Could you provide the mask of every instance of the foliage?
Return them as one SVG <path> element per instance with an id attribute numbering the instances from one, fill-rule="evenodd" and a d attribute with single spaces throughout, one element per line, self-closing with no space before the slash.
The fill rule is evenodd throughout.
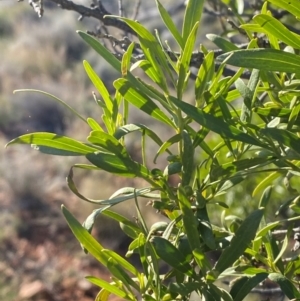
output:
<path id="1" fill-rule="evenodd" d="M 201 66 L 193 81 L 190 68 L 192 60 L 199 54 L 194 51 L 199 23 L 203 9 L 203 1 L 189 0 L 187 4 L 181 34 L 160 2 L 155 0 L 162 19 L 181 50 L 178 55 L 163 45 L 158 34 L 154 35 L 142 25 L 130 19 L 120 18 L 138 36 L 138 43 L 130 43 L 120 61 L 95 38 L 79 30 L 78 35 L 88 44 L 120 74 L 120 78 L 114 81 L 115 95 L 111 96 L 102 81 L 87 61 L 83 63 L 85 70 L 101 97 L 95 97 L 95 102 L 103 112 L 102 122 L 84 117 L 53 96 L 87 124 L 92 129 L 85 142 L 52 133 L 31 133 L 16 138 L 7 144 L 29 144 L 43 153 L 65 156 L 84 156 L 90 164 L 77 164 L 72 167 L 67 179 L 70 189 L 78 196 L 86 201 L 98 204 L 100 208 L 87 217 L 83 225 L 62 205 L 62 211 L 71 229 L 85 251 L 89 253 L 108 269 L 112 278 L 111 283 L 91 276 L 86 278 L 102 289 L 95 300 L 106 300 L 112 294 L 126 300 L 189 300 L 192 293 L 196 293 L 204 300 L 242 300 L 257 285 L 268 278 L 277 283 L 288 298 L 300 298 L 294 277 L 299 273 L 299 257 L 283 260 L 294 221 L 299 219 L 299 195 L 297 190 L 291 186 L 290 180 L 299 176 L 300 153 L 299 122 L 299 58 L 295 53 L 300 47 L 300 38 L 274 17 L 268 9 L 270 3 L 300 18 L 299 9 L 295 0 L 289 2 L 273 0 L 264 3 L 260 13 L 255 16 L 251 22 L 243 24 L 238 28 L 252 38 L 244 50 L 221 37 L 209 36 L 222 50 L 221 54 L 201 48 L 202 54 Z M 104 170 L 117 176 L 141 178 L 148 185 L 140 187 L 125 187 L 116 191 L 108 200 L 94 200 L 84 196 L 78 191 L 73 181 L 73 171 L 77 168 L 92 170 Z M 127 253 L 128 258 L 136 252 L 139 256 L 143 268 L 139 270 L 115 252 L 106 249 L 90 234 L 96 218 L 102 214 L 118 222 L 122 229 L 132 240 Z M 220 207 L 227 209 L 228 205 L 220 197 L 229 193 L 236 186 L 246 185 L 248 176 L 259 175 L 264 179 L 253 189 L 253 196 L 260 195 L 260 201 L 255 203 L 255 209 L 245 218 L 222 213 L 219 224 L 212 223 L 210 213 Z M 269 222 L 266 218 L 274 184 L 279 179 L 283 180 L 287 190 L 277 214 L 289 207 L 297 215 L 282 220 Z M 165 142 L 150 126 L 129 123 L 129 111 L 134 106 L 174 134 Z M 149 198 L 153 207 L 167 218 L 168 222 L 159 222 L 148 227 L 140 211 L 138 199 Z M 127 136 L 137 131 L 141 132 L 142 162 L 134 161 L 126 146 Z M 163 154 L 167 154 L 164 169 L 148 168 L 147 143 L 150 139 L 157 144 L 158 149 L 153 159 L 154 163 Z M 111 207 L 131 199 L 135 200 L 136 222 L 112 211 Z M 216 281 L 229 276 L 239 277 L 228 292 L 221 288 Z M 286 225 L 285 238 L 281 241 L 276 234 L 275 228 Z M 226 64 L 239 67 L 231 76 L 224 76 Z M 137 48 L 142 50 L 143 57 L 131 65 L 133 54 Z M 209 253 L 218 250 L 221 254 L 214 265 L 210 262 Z M 189 103 L 187 95 L 190 84 L 194 89 L 194 96 Z M 145 78 L 139 78 L 134 74 L 137 70 L 145 72 Z M 160 271 L 161 261 L 169 267 L 166 273 Z M 245 68 L 249 69 L 250 75 L 246 81 L 241 79 L 246 75 Z M 254 36 L 256 32 L 264 34 L 262 39 Z M 217 139 L 217 145 L 211 146 L 211 139 Z M 262 43 L 267 41 L 269 48 L 262 48 Z"/>

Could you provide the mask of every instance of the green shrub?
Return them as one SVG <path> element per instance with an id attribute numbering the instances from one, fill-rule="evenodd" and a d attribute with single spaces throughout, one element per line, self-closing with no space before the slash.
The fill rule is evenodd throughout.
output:
<path id="1" fill-rule="evenodd" d="M 160 3 L 156 1 L 162 19 L 181 50 L 178 55 L 165 48 L 157 32 L 155 37 L 142 25 L 132 20 L 123 18 L 124 22 L 136 33 L 139 42 L 130 44 L 120 61 L 93 37 L 83 32 L 78 32 L 81 38 L 86 42 L 120 74 L 120 78 L 114 81 L 115 95 L 111 96 L 89 63 L 84 61 L 84 68 L 102 98 L 95 97 L 95 102 L 103 112 L 101 123 L 91 118 L 86 118 L 69 108 L 92 129 L 85 142 L 52 133 L 34 133 L 21 136 L 11 141 L 8 145 L 19 143 L 29 144 L 43 153 L 66 156 L 85 156 L 90 164 L 77 164 L 72 167 L 67 178 L 70 189 L 79 197 L 86 201 L 98 204 L 99 208 L 87 217 L 83 225 L 62 205 L 62 211 L 71 229 L 85 251 L 93 256 L 109 270 L 112 282 L 90 276 L 86 278 L 101 288 L 96 300 L 106 300 L 112 294 L 126 300 L 189 300 L 193 292 L 206 300 L 243 300 L 255 286 L 268 278 L 277 283 L 288 298 L 300 298 L 295 277 L 299 272 L 299 258 L 282 259 L 287 249 L 294 221 L 299 219 L 299 194 L 289 181 L 299 176 L 300 155 L 299 120 L 299 76 L 300 58 L 294 51 L 300 48 L 300 36 L 292 32 L 270 14 L 266 1 L 260 13 L 255 16 L 251 22 L 239 26 L 251 39 L 246 49 L 240 49 L 235 45 L 219 36 L 209 36 L 222 50 L 221 54 L 201 48 L 202 52 L 193 52 L 204 1 L 189 0 L 186 9 L 182 32 L 178 31 L 172 20 Z M 73 181 L 73 170 L 78 169 L 103 170 L 116 175 L 131 178 L 140 178 L 146 184 L 139 187 L 125 187 L 116 191 L 108 200 L 94 200 L 81 195 Z M 96 219 L 100 213 L 120 223 L 121 228 L 132 240 L 126 256 L 138 253 L 143 270 L 138 269 L 116 253 L 106 249 L 90 234 Z M 236 187 L 246 187 L 248 177 L 253 175 L 262 179 L 251 188 L 254 197 L 248 217 L 220 214 L 218 222 L 213 223 L 211 217 L 216 210 L 229 207 L 221 196 L 228 195 Z M 159 123 L 174 135 L 165 141 L 149 126 L 129 123 L 129 113 L 132 106 L 138 108 L 140 113 L 149 115 L 154 123 Z M 277 215 L 287 207 L 294 212 L 295 216 L 280 220 L 267 220 L 276 215 L 270 211 L 274 183 L 280 179 L 286 187 Z M 138 199 L 149 199 L 153 207 L 167 218 L 169 222 L 159 222 L 148 227 L 140 211 Z M 141 132 L 141 163 L 133 160 L 126 146 L 127 136 L 136 131 Z M 112 206 L 134 199 L 137 219 L 133 221 L 111 210 Z M 164 169 L 149 168 L 147 146 L 149 139 L 157 144 L 157 153 L 151 158 L 154 162 L 163 154 L 167 154 Z M 273 4 L 299 18 L 300 10 L 295 0 L 287 2 L 272 0 Z M 238 277 L 228 292 L 220 287 L 217 280 L 230 276 Z M 254 32 L 263 33 L 270 48 L 259 48 L 262 44 L 261 38 L 252 38 Z M 231 76 L 224 76 L 225 64 L 240 67 Z M 132 53 L 138 47 L 142 52 L 141 59 L 131 64 Z M 209 253 L 217 250 L 221 254 L 214 265 L 210 262 Z M 191 77 L 190 66 L 200 65 L 195 81 Z M 282 225 L 286 227 L 283 241 L 274 230 Z M 136 69 L 144 71 L 146 79 L 135 76 Z M 169 268 L 167 272 L 161 273 L 160 266 L 163 261 Z M 190 101 L 188 88 L 192 84 L 195 93 Z M 250 70 L 250 77 L 244 81 L 245 68 Z M 243 205 L 241 200 L 232 200 L 237 208 Z"/>

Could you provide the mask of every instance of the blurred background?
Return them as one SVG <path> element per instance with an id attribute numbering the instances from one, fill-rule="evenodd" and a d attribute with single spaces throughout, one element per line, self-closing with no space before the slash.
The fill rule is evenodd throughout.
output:
<path id="1" fill-rule="evenodd" d="M 83 59 L 88 61 L 106 84 L 109 89 L 113 91 L 112 82 L 117 76 L 99 56 L 83 42 L 77 34 L 76 30 L 93 30 L 100 24 L 95 20 L 84 18 L 79 22 L 77 13 L 60 9 L 51 2 L 45 2 L 45 15 L 40 19 L 27 2 L 18 3 L 13 0 L 0 0 L 0 255 L 0 300 L 8 301 L 51 300 L 56 301 L 77 300 L 86 301 L 93 300 L 99 290 L 84 280 L 84 276 L 91 275 L 109 278 L 101 266 L 83 252 L 67 226 L 59 209 L 62 203 L 82 222 L 96 207 L 81 200 L 70 192 L 65 179 L 72 165 L 84 161 L 80 158 L 57 157 L 40 154 L 27 146 L 12 146 L 6 149 L 4 147 L 7 142 L 20 135 L 36 131 L 48 131 L 85 141 L 90 129 L 80 120 L 50 98 L 40 93 L 25 92 L 12 94 L 15 89 L 38 89 L 52 94 L 63 100 L 86 117 L 90 116 L 100 121 L 101 112 L 95 104 L 92 93 L 94 89 L 84 71 L 82 64 Z M 136 180 L 114 177 L 104 172 L 96 172 L 76 171 L 75 182 L 80 192 L 85 196 L 96 199 L 106 199 L 116 190 L 125 186 L 139 187 L 144 184 Z M 260 179 L 254 176 L 243 187 L 239 186 L 221 199 L 231 206 L 231 212 L 245 217 L 257 204 L 257 200 L 252 199 L 251 192 Z M 118 225 L 102 217 L 98 221 L 93 233 L 105 246 L 113 249 L 124 255 L 129 241 L 119 229 Z M 158 28 L 163 40 L 169 38 L 156 12 L 155 1 L 142 1 L 137 19 L 151 29 Z M 206 33 L 222 33 L 222 26 L 214 16 L 204 15 L 198 40 L 209 48 L 214 46 L 204 37 Z M 165 0 L 161 1 L 172 13 L 176 24 L 182 24 L 183 10 L 177 8 L 179 0 Z M 164 218 L 144 203 L 140 205 L 146 214 L 149 223 Z M 136 157 L 140 156 L 140 138 L 133 135 L 129 143 L 130 153 Z M 133 219 L 135 214 L 130 203 L 124 203 L 115 209 Z M 101 1 L 106 9 L 114 14 L 118 14 L 118 0 Z M 129 17 L 133 14 L 136 2 L 123 0 L 125 12 Z M 149 124 L 149 119 L 139 114 L 131 114 L 130 121 Z M 275 189 L 274 200 L 274 209 L 284 188 L 279 182 Z M 168 139 L 172 133 L 165 132 L 156 125 L 150 125 L 152 129 L 160 132 L 162 139 Z M 164 162 L 160 160 L 157 167 L 150 160 L 151 168 L 164 166 Z M 214 220 L 220 220 L 220 211 L 214 211 Z M 156 153 L 157 148 L 147 150 L 152 154 Z M 84 0 L 82 4 L 89 6 L 88 1 Z M 212 138 L 211 144 L 219 143 Z"/>

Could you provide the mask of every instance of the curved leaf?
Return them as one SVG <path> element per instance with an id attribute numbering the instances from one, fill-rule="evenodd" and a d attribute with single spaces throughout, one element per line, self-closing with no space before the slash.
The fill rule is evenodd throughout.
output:
<path id="1" fill-rule="evenodd" d="M 6 144 L 6 147 L 12 144 L 33 144 L 37 146 L 43 146 L 59 150 L 66 151 L 75 156 L 86 155 L 98 151 L 98 149 L 68 137 L 46 132 L 38 132 L 36 133 L 26 134 L 12 140 Z"/>

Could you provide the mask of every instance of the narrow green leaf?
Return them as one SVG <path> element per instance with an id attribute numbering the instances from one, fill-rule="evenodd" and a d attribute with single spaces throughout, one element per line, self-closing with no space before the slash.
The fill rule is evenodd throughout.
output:
<path id="1" fill-rule="evenodd" d="M 172 267 L 185 274 L 192 276 L 194 275 L 194 272 L 192 268 L 188 262 L 185 257 L 172 243 L 167 240 L 163 238 L 158 236 L 155 236 L 150 239 L 150 243 L 152 243 L 156 252 L 159 257 Z"/>
<path id="2" fill-rule="evenodd" d="M 176 66 L 178 71 L 179 71 L 179 75 L 177 85 L 177 97 L 180 98 L 182 97 L 182 94 L 185 89 L 189 74 L 189 70 L 190 62 L 193 51 L 196 38 L 197 29 L 198 29 L 199 22 L 197 22 L 190 32 L 188 39 L 185 44 L 185 46 L 180 56 Z"/>
<path id="3" fill-rule="evenodd" d="M 166 10 L 158 0 L 156 0 L 156 3 L 161 16 L 165 24 L 169 31 L 177 42 L 181 49 L 183 49 L 184 45 L 183 40 L 173 21 L 173 20 Z"/>
<path id="4" fill-rule="evenodd" d="M 219 297 L 221 298 L 220 301 L 233 301 L 233 299 L 227 290 L 222 288 L 218 286 L 213 284 L 214 283 L 210 283 L 209 286 L 210 291 L 214 291 L 215 295 L 216 293 L 217 298 Z"/>
<path id="5" fill-rule="evenodd" d="M 270 117 L 285 117 L 291 113 L 291 109 L 287 108 L 283 108 L 276 106 L 273 106 L 269 107 L 254 107 L 252 110 L 258 114 L 263 116 Z"/>
<path id="6" fill-rule="evenodd" d="M 87 123 L 88 123 L 92 130 L 103 131 L 104 131 L 97 121 L 90 117 L 87 118 Z"/>
<path id="7" fill-rule="evenodd" d="M 264 209 L 267 205 L 270 199 L 273 187 L 274 186 L 268 186 L 264 191 L 261 197 L 258 208 L 264 207 Z"/>
<path id="8" fill-rule="evenodd" d="M 225 52 L 233 51 L 234 50 L 238 50 L 239 48 L 234 44 L 220 36 L 213 34 L 207 34 L 206 37 L 211 41 L 218 47 L 224 51 Z"/>
<path id="9" fill-rule="evenodd" d="M 94 239 L 91 235 L 76 219 L 66 208 L 62 205 L 61 209 L 64 216 L 65 217 L 70 228 L 77 239 L 90 254 L 101 263 L 106 267 L 108 259 L 107 255 L 100 253 L 103 249 L 102 245 Z"/>
<path id="10" fill-rule="evenodd" d="M 300 109 L 300 103 L 299 103 L 294 106 L 293 107 L 290 115 L 288 121 L 288 125 L 287 130 L 291 130 L 296 122 L 299 115 Z"/>
<path id="11" fill-rule="evenodd" d="M 114 211 L 108 210 L 106 210 L 102 212 L 102 214 L 120 223 L 121 224 L 125 225 L 129 227 L 135 232 L 138 234 L 142 233 L 141 232 L 141 230 L 135 223 L 131 221 L 127 218 L 120 214 Z M 137 193 L 138 195 L 138 192 Z"/>
<path id="12" fill-rule="evenodd" d="M 198 208 L 196 211 L 196 216 L 199 224 L 198 225 L 199 232 L 201 237 L 203 241 L 211 250 L 215 250 L 216 248 L 216 244 L 214 235 L 211 223 L 208 214 L 207 210 L 207 206 L 202 207 L 204 208 Z"/>
<path id="13" fill-rule="evenodd" d="M 194 292 L 201 289 L 204 283 L 195 281 L 195 282 L 177 283 L 170 283 L 169 287 L 170 291 L 181 295 L 182 296 L 187 296 L 193 292 Z"/>
<path id="14" fill-rule="evenodd" d="M 145 125 L 137 123 L 132 123 L 134 124 L 128 124 L 118 128 L 114 134 L 114 137 L 119 140 L 120 139 L 126 135 L 136 131 L 140 131 L 143 132 L 154 141 L 157 145 L 161 146 L 163 143 L 162 141 L 157 134 L 148 127 Z"/>
<path id="15" fill-rule="evenodd" d="M 189 0 L 187 3 L 184 18 L 182 32 L 183 41 L 184 45 L 187 43 L 189 35 L 196 23 L 200 21 L 202 13 L 204 2 L 204 0 Z M 197 34 L 197 29 L 196 32 Z"/>
<path id="16" fill-rule="evenodd" d="M 239 281 L 237 281 L 233 287 L 230 292 L 232 297 L 234 301 L 242 301 L 251 291 L 254 288 L 260 283 L 268 277 L 268 273 L 259 273 L 252 277 L 243 277 L 243 284 Z"/>
<path id="17" fill-rule="evenodd" d="M 259 24 L 262 27 L 270 34 L 277 38 L 279 40 L 288 45 L 292 46 L 293 48 L 300 49 L 300 36 L 294 33 L 285 27 L 280 21 L 269 15 L 265 14 L 260 14 L 253 17 L 253 20 Z"/>
<path id="18" fill-rule="evenodd" d="M 217 133 L 224 137 L 235 140 L 254 145 L 265 147 L 259 140 L 243 132 L 231 125 L 223 121 L 223 120 L 205 112 L 189 104 L 177 99 L 174 97 L 170 97 L 171 101 L 177 106 L 185 113 L 201 125 L 211 130 L 212 131 Z"/>
<path id="19" fill-rule="evenodd" d="M 124 79 L 119 79 L 114 82 L 114 86 L 126 100 L 147 114 L 160 121 L 174 128 L 175 128 L 175 126 L 171 120 L 166 115 L 148 96 L 143 94 L 137 90 L 132 86 L 128 80 Z"/>
<path id="20" fill-rule="evenodd" d="M 116 285 L 112 284 L 109 283 L 101 279 L 91 276 L 87 276 L 86 279 L 92 283 L 98 286 L 117 296 L 126 300 L 133 300 L 127 296 L 129 295 L 124 291 L 119 289 Z"/>
<path id="21" fill-rule="evenodd" d="M 222 253 L 214 268 L 219 274 L 229 267 L 243 254 L 245 250 L 251 242 L 255 237 L 257 230 L 264 213 L 263 209 L 258 209 L 250 214 L 244 221 L 241 225 L 236 232 L 229 245 Z"/>
<path id="22" fill-rule="evenodd" d="M 166 79 L 163 71 L 169 70 L 169 67 L 167 63 L 166 57 L 160 45 L 156 39 L 144 26 L 133 20 L 125 18 L 121 18 L 124 22 L 128 24 L 137 34 L 139 38 L 140 44 L 147 59 L 150 62 L 156 73 L 156 76 L 158 80 L 157 84 L 167 93 L 168 87 L 167 89 Z M 112 15 L 108 17 L 113 17 Z"/>
<path id="23" fill-rule="evenodd" d="M 239 26 L 240 28 L 245 30 L 249 32 L 262 33 L 266 34 L 267 36 L 268 32 L 258 24 L 252 23 L 245 23 L 247 24 L 243 24 Z"/>
<path id="24" fill-rule="evenodd" d="M 275 180 L 282 175 L 280 172 L 274 172 L 272 173 L 264 179 L 257 185 L 253 191 L 252 196 L 254 196 L 262 190 L 266 188 L 268 186 L 272 184 L 274 180 Z"/>
<path id="25" fill-rule="evenodd" d="M 103 211 L 109 208 L 109 206 L 98 209 L 95 209 L 86 219 L 82 225 L 89 233 L 91 233 L 94 226 L 95 222 L 97 218 L 102 212 Z"/>
<path id="26" fill-rule="evenodd" d="M 213 269 L 207 255 L 202 251 L 198 249 L 196 249 L 192 251 L 192 253 L 200 269 L 204 272 L 205 275 L 205 271 Z"/>
<path id="27" fill-rule="evenodd" d="M 86 43 L 87 43 L 99 54 L 117 71 L 121 74 L 121 62 L 104 46 L 97 40 L 93 37 L 81 31 L 78 31 L 78 33 L 83 39 Z M 137 88 L 145 94 L 158 100 L 162 103 L 166 101 L 165 100 L 164 96 L 162 95 L 157 91 L 154 92 L 153 87 L 134 77 L 130 71 L 127 71 L 127 76 L 126 78 L 131 82 L 132 86 L 136 87 Z M 167 64 L 166 61 L 165 64 Z"/>
<path id="28" fill-rule="evenodd" d="M 68 137 L 55 134 L 51 133 L 41 132 L 26 134 L 18 137 L 12 140 L 6 144 L 6 147 L 13 144 L 33 144 L 39 146 L 44 146 L 68 152 L 73 153 L 73 155 L 84 155 L 92 153 L 99 150 L 98 149 L 87 145 L 74 139 Z"/>
<path id="29" fill-rule="evenodd" d="M 121 72 L 121 62 L 106 48 L 96 39 L 90 35 L 89 35 L 86 33 L 81 31 L 77 31 L 77 32 L 81 38 L 95 50 L 116 70 L 119 72 Z"/>
<path id="30" fill-rule="evenodd" d="M 151 172 L 147 168 L 136 162 L 128 158 L 121 158 L 113 154 L 109 153 L 99 152 L 94 153 L 86 154 L 86 158 L 93 164 L 103 170 L 116 174 L 127 177 L 134 177 L 139 176 L 145 178 L 149 178 Z"/>
<path id="31" fill-rule="evenodd" d="M 129 156 L 125 147 L 113 136 L 112 136 L 105 132 L 101 131 L 92 131 L 88 137 L 87 140 L 91 143 L 97 145 L 114 154 L 121 157 L 128 158 L 129 158 Z"/>
<path id="32" fill-rule="evenodd" d="M 167 151 L 170 146 L 180 141 L 181 137 L 181 135 L 180 134 L 176 134 L 163 143 L 157 152 L 154 158 L 153 162 L 156 163 L 156 161 L 159 155 L 160 155 L 166 151 Z"/>
<path id="33" fill-rule="evenodd" d="M 117 279 L 122 282 L 125 287 L 131 292 L 131 296 L 132 294 L 132 288 L 133 288 L 138 291 L 140 289 L 139 288 L 138 284 L 134 282 L 132 278 L 124 271 L 120 264 L 119 258 L 117 257 L 118 260 L 115 260 L 115 258 L 111 258 L 113 257 L 109 258 L 107 265 L 107 267 L 110 273 Z"/>
<path id="34" fill-rule="evenodd" d="M 248 83 L 246 87 L 241 79 L 238 79 L 235 84 L 240 93 L 243 98 L 244 102 L 242 108 L 241 116 L 240 118 L 243 123 L 249 123 L 251 122 L 252 114 L 252 104 L 255 96 L 255 92 L 258 84 L 259 84 L 259 77 L 260 73 L 259 70 L 255 69 L 251 72 L 251 75 Z"/>
<path id="35" fill-rule="evenodd" d="M 281 289 L 284 293 L 289 299 L 295 299 L 293 298 L 300 299 L 300 293 L 290 280 L 281 274 L 277 273 L 271 273 L 268 278 L 272 281 L 278 283 Z"/>
<path id="36" fill-rule="evenodd" d="M 184 224 L 185 232 L 192 250 L 197 249 L 201 249 L 201 245 L 199 237 L 199 235 L 197 227 L 197 222 L 193 212 L 191 208 L 191 204 L 185 193 L 184 189 L 181 185 L 178 189 L 178 195 L 179 205 L 182 212 L 183 224 Z"/>
<path id="37" fill-rule="evenodd" d="M 247 176 L 240 173 L 236 173 L 234 176 L 228 179 L 225 178 L 224 180 L 220 182 L 220 186 L 216 195 L 220 195 L 222 194 L 234 186 L 240 183 L 245 180 L 246 177 Z"/>
<path id="38" fill-rule="evenodd" d="M 290 12 L 290 13 L 298 18 L 300 18 L 300 9 L 298 0 L 288 0 L 290 1 L 282 0 L 268 0 L 268 2 L 280 7 L 285 10 Z"/>
<path id="39" fill-rule="evenodd" d="M 300 64 L 300 56 L 279 50 L 273 49 L 250 49 L 248 50 L 238 50 L 223 54 L 217 57 L 216 61 L 221 62 L 226 61 L 227 64 L 239 67 L 259 69 L 259 70 L 268 71 L 280 72 L 295 73 L 299 72 Z"/>
<path id="40" fill-rule="evenodd" d="M 299 154 L 300 154 L 300 138 L 296 135 L 288 131 L 283 129 L 273 128 L 264 128 L 266 129 L 261 129 L 260 132 L 262 135 L 266 135 L 279 142 L 279 143 L 289 147 L 293 150 Z"/>
<path id="41" fill-rule="evenodd" d="M 111 117 L 113 113 L 113 102 L 108 91 L 105 86 L 101 79 L 99 77 L 88 62 L 84 60 L 83 63 L 85 70 L 93 84 L 103 98 L 104 101 L 107 109 L 110 114 Z"/>
<path id="42" fill-rule="evenodd" d="M 182 183 L 183 187 L 190 184 L 191 179 L 193 174 L 194 164 L 194 152 L 193 143 L 190 136 L 185 129 L 182 133 L 183 148 L 182 151 Z"/>
<path id="43" fill-rule="evenodd" d="M 160 79 L 159 75 L 156 71 L 154 67 L 152 65 L 148 60 L 140 60 L 138 61 L 132 65 L 131 70 L 131 71 L 138 67 L 142 69 L 149 77 L 154 83 L 158 83 L 159 84 Z"/>
<path id="44" fill-rule="evenodd" d="M 205 56 L 200 68 L 199 69 L 195 83 L 195 93 L 197 106 L 199 107 L 201 106 L 203 101 L 202 100 L 204 91 L 208 89 L 208 85 L 211 80 L 212 80 L 214 73 L 215 69 L 214 62 L 214 52 L 211 51 Z"/>
<path id="45" fill-rule="evenodd" d="M 124 53 L 122 58 L 121 67 L 121 72 L 123 77 L 126 77 L 128 73 L 128 70 L 130 70 L 131 64 L 132 53 L 133 53 L 135 46 L 134 42 L 132 42 L 128 47 L 126 51 Z"/>
<path id="46" fill-rule="evenodd" d="M 236 173 L 244 170 L 257 168 L 273 163 L 275 159 L 271 158 L 273 157 L 268 158 L 264 157 L 258 157 L 256 158 L 252 158 L 242 159 L 238 161 L 231 161 L 233 162 L 223 164 L 212 168 L 211 173 L 213 177 L 213 178 L 217 178 L 225 176 L 227 177 Z"/>

